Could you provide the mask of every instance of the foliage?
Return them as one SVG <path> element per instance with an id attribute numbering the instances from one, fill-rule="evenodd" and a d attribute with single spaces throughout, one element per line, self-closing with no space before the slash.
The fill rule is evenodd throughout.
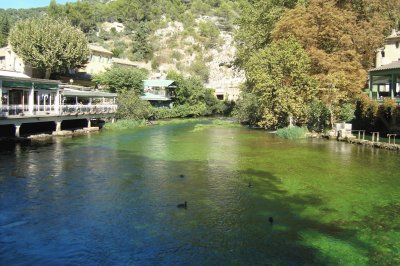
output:
<path id="1" fill-rule="evenodd" d="M 120 119 L 113 123 L 106 123 L 103 127 L 107 130 L 120 130 L 136 128 L 145 126 L 146 124 L 146 120 L 136 120 L 124 119 Z"/>
<path id="2" fill-rule="evenodd" d="M 307 125 L 308 129 L 314 131 L 321 132 L 330 125 L 330 112 L 328 108 L 320 101 L 316 99 L 315 99 L 308 105 L 307 114 Z"/>
<path id="3" fill-rule="evenodd" d="M 149 102 L 140 99 L 140 98 L 134 90 L 123 90 L 119 92 L 117 100 L 118 106 L 116 117 L 119 119 L 127 119 L 139 121 L 145 119 L 149 117 L 151 113 L 151 106 Z"/>
<path id="4" fill-rule="evenodd" d="M 132 52 L 135 58 L 135 59 L 140 60 L 146 59 L 147 60 L 151 58 L 152 57 L 153 49 L 148 39 L 150 33 L 150 29 L 147 23 L 140 23 L 133 35 L 133 43 Z"/>
<path id="5" fill-rule="evenodd" d="M 316 94 L 316 84 L 308 73 L 310 69 L 310 59 L 299 43 L 292 39 L 288 39 L 271 43 L 268 47 L 253 55 L 245 66 L 250 92 L 259 97 L 259 106 L 261 114 L 261 120 L 257 123 L 261 126 L 267 128 L 274 128 L 287 125 L 292 118 L 296 123 L 304 123 L 306 119 L 307 104 Z"/>
<path id="6" fill-rule="evenodd" d="M 182 118 L 191 117 L 198 117 L 206 115 L 207 111 L 207 106 L 203 103 L 197 103 L 199 104 L 189 105 L 190 104 L 177 105 L 172 108 L 155 108 L 152 110 L 152 114 L 158 119 Z"/>
<path id="7" fill-rule="evenodd" d="M 287 128 L 282 128 L 277 130 L 276 134 L 280 137 L 286 139 L 299 139 L 304 138 L 306 137 L 306 133 L 308 133 L 308 132 L 307 128 L 301 127 L 285 127 Z"/>
<path id="8" fill-rule="evenodd" d="M 272 40 L 271 33 L 274 28 L 275 24 L 281 17 L 286 7 L 291 7 L 298 1 L 286 1 L 292 3 L 286 3 L 283 1 L 259 0 L 261 1 L 245 1 L 241 3 L 240 8 L 242 11 L 242 15 L 237 20 L 238 30 L 236 31 L 235 38 L 237 50 L 237 64 L 240 66 L 244 66 L 253 54 L 257 54 L 260 49 L 264 49 Z"/>
<path id="9" fill-rule="evenodd" d="M 51 0 L 51 1 L 47 10 L 47 14 L 55 18 L 62 17 L 66 17 L 70 21 L 72 25 L 77 27 L 81 29 L 85 33 L 96 30 L 96 7 L 92 5 L 86 1 L 78 1 L 75 3 L 67 3 L 64 5 L 57 5 L 56 0 Z"/>
<path id="10" fill-rule="evenodd" d="M 10 26 L 9 19 L 7 15 L 4 15 L 0 17 L 0 47 L 2 47 L 7 46 L 8 42 L 7 40 L 9 35 L 10 30 Z"/>
<path id="11" fill-rule="evenodd" d="M 175 80 L 177 88 L 175 90 L 175 96 L 174 103 L 181 105 L 186 104 L 193 105 L 200 102 L 204 102 L 204 87 L 202 82 L 198 78 L 194 77 L 185 78 L 184 76 L 176 72 L 169 72 L 166 79 Z"/>
<path id="12" fill-rule="evenodd" d="M 138 95 L 142 94 L 144 89 L 143 80 L 145 80 L 147 76 L 147 71 L 142 69 L 133 68 L 129 67 L 114 66 L 105 71 L 94 76 L 93 80 L 101 85 L 111 92 L 117 92 L 127 90 L 133 91 Z"/>
<path id="13" fill-rule="evenodd" d="M 210 73 L 210 69 L 209 68 L 204 61 L 204 58 L 200 56 L 196 56 L 195 60 L 192 63 L 189 70 L 193 75 L 198 77 L 199 78 L 204 82 L 207 82 L 209 78 Z"/>
<path id="14" fill-rule="evenodd" d="M 319 81 L 322 88 L 327 88 L 334 87 L 345 101 L 349 100 L 353 100 L 360 94 L 366 83 L 367 76 L 364 67 L 370 67 L 374 56 L 374 51 L 381 45 L 384 36 L 382 30 L 386 24 L 374 20 L 373 23 L 378 24 L 373 27 L 368 21 L 357 21 L 357 14 L 350 10 L 338 8 L 335 0 L 311 0 L 308 5 L 297 5 L 294 9 L 287 11 L 280 21 L 277 23 L 271 34 L 274 40 L 283 39 L 290 37 L 294 37 L 300 42 L 311 58 L 312 62 L 312 66 L 311 71 L 315 78 Z M 373 31 L 374 28 L 379 30 L 380 32 Z M 340 104 L 342 99 L 336 100 Z"/>
<path id="15" fill-rule="evenodd" d="M 39 18 L 35 18 L 19 22 L 12 28 L 9 38 L 10 43 L 14 52 L 22 58 L 24 62 L 39 70 L 46 71 L 48 76 L 53 72 L 65 70 L 71 68 L 79 67 L 85 64 L 89 55 L 88 43 L 84 35 L 81 31 L 70 25 L 68 21 L 64 19 L 56 19 L 48 16 L 44 16 Z"/>
<path id="16" fill-rule="evenodd" d="M 236 104 L 236 105 L 233 110 L 232 114 L 239 122 L 244 124 L 255 125 L 260 121 L 261 121 L 262 116 L 261 109 L 258 107 L 260 106 L 259 99 L 255 94 L 244 92 L 242 92 L 239 99 Z"/>

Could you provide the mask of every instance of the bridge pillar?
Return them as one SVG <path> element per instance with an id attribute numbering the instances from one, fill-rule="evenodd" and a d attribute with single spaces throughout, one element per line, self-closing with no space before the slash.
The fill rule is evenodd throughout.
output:
<path id="1" fill-rule="evenodd" d="M 91 126 L 91 119 L 89 118 L 87 119 L 88 123 L 87 127 L 90 128 Z"/>
<path id="2" fill-rule="evenodd" d="M 20 137 L 20 130 L 21 124 L 15 124 L 15 137 Z"/>
<path id="3" fill-rule="evenodd" d="M 111 123 L 115 123 L 115 118 L 113 116 L 111 119 Z"/>
<path id="4" fill-rule="evenodd" d="M 61 130 L 61 125 L 62 121 L 55 121 L 56 125 L 56 132 L 62 131 Z"/>

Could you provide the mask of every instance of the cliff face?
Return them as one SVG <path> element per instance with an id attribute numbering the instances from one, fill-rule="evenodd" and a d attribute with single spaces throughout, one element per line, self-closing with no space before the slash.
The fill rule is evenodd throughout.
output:
<path id="1" fill-rule="evenodd" d="M 245 81 L 244 72 L 234 67 L 233 62 L 236 50 L 233 41 L 232 31 L 223 30 L 224 28 L 220 23 L 220 18 L 207 16 L 203 16 L 195 19 L 192 27 L 188 27 L 180 22 L 164 20 L 160 27 L 149 36 L 149 40 L 153 48 L 153 56 L 151 61 L 147 62 L 134 62 L 141 67 L 148 69 L 150 79 L 165 79 L 169 71 L 176 71 L 185 75 L 197 76 L 202 79 L 206 87 L 215 89 L 216 95 L 221 99 L 236 100 L 239 94 L 239 85 Z M 121 39 L 117 40 L 111 40 L 107 43 L 112 47 L 112 42 L 121 41 Z M 102 30 L 109 30 L 110 27 L 108 23 Z M 127 40 L 127 47 L 132 43 Z M 122 28 L 123 24 L 118 26 Z"/>

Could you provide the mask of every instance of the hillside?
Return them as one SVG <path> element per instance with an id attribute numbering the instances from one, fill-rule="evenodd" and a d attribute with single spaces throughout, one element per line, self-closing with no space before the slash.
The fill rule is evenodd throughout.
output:
<path id="1" fill-rule="evenodd" d="M 176 71 L 185 75 L 198 76 L 207 86 L 218 90 L 221 95 L 230 90 L 235 90 L 230 94 L 237 98 L 239 85 L 244 79 L 244 73 L 231 67 L 236 51 L 233 42 L 233 22 L 238 15 L 240 1 L 219 1 L 213 0 L 175 1 L 155 0 L 149 1 L 135 0 L 131 1 L 123 0 L 108 1 L 94 0 L 84 0 L 73 4 L 59 5 L 53 0 L 50 4 L 48 9 L 6 10 L 1 10 L 0 17 L 7 18 L 11 26 L 18 20 L 40 15 L 46 12 L 55 16 L 67 16 L 74 26 L 80 27 L 87 36 L 89 42 L 100 45 L 113 52 L 115 57 L 126 58 L 149 70 L 150 78 L 165 78 L 169 71 Z"/>

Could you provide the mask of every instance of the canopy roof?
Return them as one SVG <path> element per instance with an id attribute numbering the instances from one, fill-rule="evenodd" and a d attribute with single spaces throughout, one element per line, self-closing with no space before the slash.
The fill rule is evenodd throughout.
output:
<path id="1" fill-rule="evenodd" d="M 369 72 L 374 72 L 390 70 L 394 70 L 399 69 L 400 72 L 400 61 L 395 61 L 393 62 L 379 67 L 369 70 Z"/>
<path id="2" fill-rule="evenodd" d="M 144 86 L 147 87 L 176 87 L 175 82 L 174 80 L 161 80 L 156 79 L 158 80 L 144 80 Z"/>
<path id="3" fill-rule="evenodd" d="M 40 89 L 57 90 L 59 87 L 60 81 L 56 80 L 39 79 L 29 78 L 18 76 L 8 76 L 0 75 L 0 80 L 2 84 L 2 87 L 17 88 L 28 88 L 28 89 L 32 88 L 33 85 L 35 89 Z"/>

